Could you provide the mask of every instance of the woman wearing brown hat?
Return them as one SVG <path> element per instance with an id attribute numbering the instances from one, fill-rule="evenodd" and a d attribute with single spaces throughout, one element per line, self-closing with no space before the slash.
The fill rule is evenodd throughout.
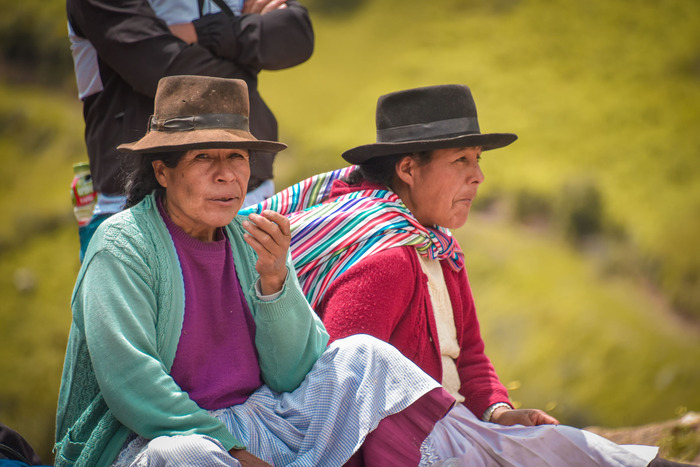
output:
<path id="1" fill-rule="evenodd" d="M 328 333 L 303 296 L 287 252 L 290 239 L 289 223 L 283 215 L 268 211 L 248 216 L 236 216 L 246 191 L 250 160 L 255 150 L 280 151 L 284 144 L 257 140 L 248 132 L 248 93 L 243 81 L 191 76 L 173 76 L 160 81 L 148 133 L 139 141 L 119 147 L 136 161 L 128 179 L 128 209 L 102 223 L 88 249 L 72 297 L 73 318 L 58 403 L 56 438 L 56 465 L 96 466 L 123 465 L 306 465 L 341 466 L 354 454 L 353 461 L 370 465 L 416 465 L 421 458 L 420 443 L 455 401 L 436 382 L 387 344 L 369 336 L 355 336 L 327 346 Z"/>
<path id="2" fill-rule="evenodd" d="M 463 226 L 484 177 L 479 165 L 482 152 L 507 146 L 518 138 L 512 133 L 481 134 L 470 88 L 462 85 L 442 85 L 400 91 L 379 97 L 376 114 L 377 142 L 346 151 L 342 156 L 354 166 L 307 179 L 250 210 L 273 209 L 290 217 L 292 235 L 291 248 L 293 262 L 306 297 L 321 317 L 333 341 L 356 334 L 370 334 L 391 344 L 443 385 L 460 403 L 439 423 L 424 444 L 422 465 L 450 458 L 458 465 L 574 465 L 645 466 L 649 460 L 591 433 L 558 424 L 558 420 L 538 409 L 514 409 L 484 349 L 473 299 L 464 265 L 464 255 L 448 229 Z"/>

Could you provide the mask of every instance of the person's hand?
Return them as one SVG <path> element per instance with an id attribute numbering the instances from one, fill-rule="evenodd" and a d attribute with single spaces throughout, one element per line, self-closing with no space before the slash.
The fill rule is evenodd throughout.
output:
<path id="1" fill-rule="evenodd" d="M 558 425 L 559 421 L 542 410 L 536 409 L 512 409 L 504 407 L 498 407 L 493 413 L 491 417 L 491 422 L 508 426 L 518 424 L 526 426 L 532 426 L 546 424 Z"/>
<path id="2" fill-rule="evenodd" d="M 262 15 L 274 10 L 287 8 L 286 0 L 245 0 L 244 5 L 242 10 L 242 14 L 247 14 L 256 13 Z"/>
<path id="3" fill-rule="evenodd" d="M 286 260 L 291 238 L 289 219 L 284 216 L 271 210 L 266 210 L 260 215 L 253 213 L 249 215 L 248 220 L 243 222 L 243 226 L 247 232 L 244 236 L 245 240 L 258 254 L 258 260 L 256 264 L 256 270 L 260 275 L 260 283 L 262 295 L 269 295 L 279 292 L 282 288 L 287 276 Z"/>
<path id="4" fill-rule="evenodd" d="M 256 456 L 243 449 L 236 449 L 234 448 L 229 451 L 230 455 L 235 458 L 239 461 L 242 467 L 274 467 Z"/>
<path id="5" fill-rule="evenodd" d="M 185 42 L 189 44 L 197 43 L 197 35 L 196 30 L 192 22 L 187 23 L 183 23 L 173 24 L 168 26 L 172 34 Z"/>

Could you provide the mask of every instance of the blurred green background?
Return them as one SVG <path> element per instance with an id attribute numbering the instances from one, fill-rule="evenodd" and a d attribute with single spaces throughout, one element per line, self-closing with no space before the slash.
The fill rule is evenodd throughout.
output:
<path id="1" fill-rule="evenodd" d="M 345 0 L 307 0 L 318 40 L 313 59 L 295 69 L 261 74 L 261 92 L 279 119 L 282 140 L 291 146 L 277 158 L 275 179 L 279 189 L 315 173 L 343 166 L 342 150 L 374 141 L 374 111 L 378 95 L 410 87 L 449 83 L 469 84 L 476 99 L 482 132 L 516 132 L 520 139 L 510 147 L 485 154 L 481 165 L 487 177 L 468 225 L 455 232 L 464 250 L 489 355 L 518 405 L 544 408 L 570 425 L 629 426 L 669 419 L 700 407 L 700 126 L 700 3 L 696 0 L 590 0 L 583 2 L 556 0 L 435 0 L 428 2 Z M 72 72 L 62 0 L 0 1 L 0 154 L 0 204 L 5 220 L 0 226 L 0 420 L 22 432 L 46 460 L 51 458 L 56 398 L 70 319 L 69 300 L 78 265 L 78 231 L 71 210 L 69 191 L 73 163 L 87 159 L 82 138 L 83 123 Z"/>

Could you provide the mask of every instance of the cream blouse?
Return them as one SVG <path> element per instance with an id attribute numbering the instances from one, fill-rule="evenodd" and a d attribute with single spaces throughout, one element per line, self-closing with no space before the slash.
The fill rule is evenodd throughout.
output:
<path id="1" fill-rule="evenodd" d="M 442 386 L 459 402 L 466 400 L 459 392 L 461 385 L 457 369 L 456 362 L 460 352 L 457 336 L 452 305 L 439 260 L 426 258 L 417 252 L 422 269 L 428 278 L 428 286 L 434 312 L 442 361 L 443 375 Z"/>

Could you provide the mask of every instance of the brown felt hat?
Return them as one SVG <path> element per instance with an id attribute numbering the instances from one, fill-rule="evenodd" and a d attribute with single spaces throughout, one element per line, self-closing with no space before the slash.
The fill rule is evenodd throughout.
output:
<path id="1" fill-rule="evenodd" d="M 140 140 L 120 145 L 117 149 L 129 153 L 160 152 L 176 150 L 203 149 L 243 149 L 278 152 L 286 148 L 285 144 L 272 141 L 257 140 L 249 131 L 249 102 L 247 86 L 243 80 L 186 75 L 164 77 L 159 81 L 155 97 L 154 112 L 150 119 L 147 132 Z"/>
<path id="2" fill-rule="evenodd" d="M 480 132 L 475 103 L 469 88 L 464 85 L 439 85 L 411 89 L 383 95 L 378 99 L 376 113 L 376 143 L 359 146 L 344 152 L 341 156 L 348 162 L 358 164 L 376 157 L 445 148 L 481 146 L 485 151 L 506 146 L 517 140 L 517 135 L 510 133 L 492 133 L 484 134 Z"/>

